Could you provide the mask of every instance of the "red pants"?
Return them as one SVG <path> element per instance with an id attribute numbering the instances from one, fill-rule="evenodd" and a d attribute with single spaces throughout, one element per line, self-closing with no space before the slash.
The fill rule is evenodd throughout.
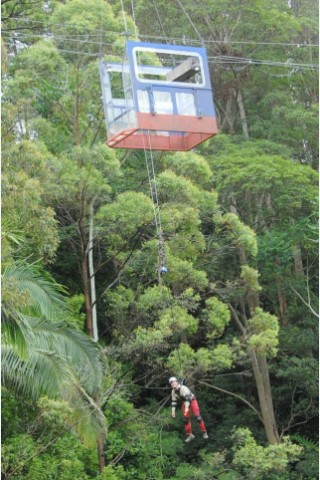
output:
<path id="1" fill-rule="evenodd" d="M 198 403 L 196 399 L 193 399 L 190 404 L 189 410 L 186 415 L 185 412 L 185 405 L 183 402 L 182 407 L 182 412 L 185 426 L 184 426 L 186 434 L 191 434 L 192 432 L 192 427 L 190 419 L 191 412 L 192 410 L 193 415 L 196 417 L 199 424 L 199 426 L 202 432 L 206 432 L 206 428 L 204 423 L 200 415 L 200 411 Z"/>

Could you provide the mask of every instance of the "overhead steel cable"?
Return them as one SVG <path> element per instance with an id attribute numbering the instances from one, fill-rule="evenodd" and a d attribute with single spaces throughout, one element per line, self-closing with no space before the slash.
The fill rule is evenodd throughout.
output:
<path id="1" fill-rule="evenodd" d="M 289 68 L 295 67 L 316 68 L 319 66 L 315 64 L 307 64 L 295 63 L 288 61 L 282 62 L 267 60 L 260 60 L 256 59 L 239 57 L 225 56 L 217 56 L 208 57 L 209 63 L 222 63 L 243 64 L 262 65 L 266 65 L 278 67 L 291 67 Z"/>
<path id="2" fill-rule="evenodd" d="M 317 70 L 320 66 L 317 64 L 308 64 L 283 62 L 279 62 L 268 60 L 262 60 L 246 58 L 234 57 L 220 55 L 216 57 L 209 57 L 208 62 L 210 64 L 220 65 L 225 64 L 252 65 L 258 65 L 276 67 L 292 68 L 294 67 L 301 70 L 310 69 Z M 79 55 L 96 57 L 100 57 L 101 55 L 100 51 L 90 53 L 79 50 L 73 50 L 55 47 L 58 51 L 68 53 Z M 92 42 L 88 41 L 82 43 L 95 44 L 100 47 L 100 42 Z M 108 43 L 102 42 L 101 45 L 104 46 L 113 46 L 113 43 Z M 8 36 L 7 38 L 7 42 L 4 42 L 5 45 L 10 46 L 8 42 Z M 113 58 L 123 58 L 117 55 Z M 19 40 L 15 37 L 14 39 L 10 38 L 13 40 Z"/>
<path id="3" fill-rule="evenodd" d="M 133 0 L 131 0 L 131 4 L 132 16 L 134 24 L 136 38 L 138 38 L 138 33 L 136 23 L 135 17 L 134 6 Z"/>
<path id="4" fill-rule="evenodd" d="M 234 45 L 254 45 L 261 46 L 259 45 L 275 46 L 292 47 L 305 48 L 310 47 L 315 48 L 319 48 L 319 44 L 317 43 L 293 42 L 295 43 L 273 42 L 261 42 L 253 40 L 212 40 L 201 39 L 201 41 L 197 39 L 189 38 L 187 40 L 191 43 L 217 44 Z M 165 36 L 159 35 L 148 35 L 143 33 L 139 33 L 139 38 L 149 38 L 157 40 L 169 40 L 175 42 L 181 42 L 187 38 L 184 37 L 171 37 L 165 34 Z M 118 32 L 110 30 L 103 30 L 103 33 L 107 35 L 124 36 L 124 32 Z M 65 34 L 61 37 L 88 37 L 88 33 L 80 33 L 78 34 Z M 53 24 L 49 25 L 45 22 L 38 22 L 47 27 L 53 26 L 56 27 L 66 27 L 66 24 Z M 16 31 L 17 34 L 37 37 L 44 37 L 40 34 L 30 34 Z M 90 33 L 90 37 L 100 37 L 100 29 Z M 2 30 L 2 35 L 8 34 L 10 32 L 14 32 L 14 30 Z M 56 34 L 51 34 L 56 37 Z M 24 21 L 28 21 L 26 18 Z"/>
<path id="5" fill-rule="evenodd" d="M 123 19 L 125 30 L 126 35 L 128 31 L 127 28 L 126 14 L 124 9 L 123 0 L 120 0 L 121 6 L 121 8 Z"/>

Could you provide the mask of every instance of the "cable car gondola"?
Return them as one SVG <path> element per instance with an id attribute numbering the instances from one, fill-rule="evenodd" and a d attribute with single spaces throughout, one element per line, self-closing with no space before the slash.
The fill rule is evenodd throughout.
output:
<path id="1" fill-rule="evenodd" d="M 122 64 L 105 61 L 100 61 L 100 72 L 104 106 L 107 128 L 107 146 L 115 148 L 159 150 L 188 151 L 214 135 L 218 132 L 207 58 L 205 49 L 200 47 L 181 46 L 130 41 L 128 39 Z"/>

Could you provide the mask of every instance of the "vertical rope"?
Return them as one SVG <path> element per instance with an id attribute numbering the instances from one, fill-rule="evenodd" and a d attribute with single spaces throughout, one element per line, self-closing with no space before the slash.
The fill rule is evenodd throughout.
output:
<path id="1" fill-rule="evenodd" d="M 123 2 L 123 0 L 120 0 L 121 4 L 121 7 L 123 18 L 125 30 L 126 35 L 127 33 L 127 23 L 125 13 Z"/>
<path id="2" fill-rule="evenodd" d="M 101 0 L 100 13 L 100 24 L 99 41 L 99 57 L 102 57 L 102 2 Z"/>
<path id="3" fill-rule="evenodd" d="M 152 174 L 154 182 L 154 194 L 157 208 L 160 212 L 158 197 L 157 188 L 155 171 L 154 167 L 153 156 L 152 152 L 150 136 L 150 132 L 148 130 L 149 149 L 151 155 L 150 156 L 151 160 Z M 160 214 L 158 220 L 159 228 L 162 229 L 161 225 L 161 221 Z"/>
<path id="4" fill-rule="evenodd" d="M 156 5 L 155 0 L 153 0 L 153 4 L 156 11 L 157 16 L 162 30 L 164 34 L 166 41 L 166 43 L 170 43 L 168 41 L 168 38 L 164 28 L 163 24 L 161 20 L 160 13 L 159 15 L 158 9 Z"/>
<path id="5" fill-rule="evenodd" d="M 165 246 L 162 228 L 157 186 L 155 170 L 154 166 L 153 153 L 151 146 L 150 133 L 148 130 L 149 149 L 146 148 L 144 143 L 144 149 L 146 165 L 148 176 L 150 191 L 150 195 L 152 200 L 154 212 L 155 225 L 158 239 L 158 266 L 157 270 L 158 276 L 158 282 L 161 289 L 162 287 L 162 275 L 166 257 L 165 252 Z"/>
<path id="6" fill-rule="evenodd" d="M 148 176 L 151 199 L 153 204 L 155 224 L 159 245 L 158 243 L 158 267 L 157 271 L 158 275 L 158 282 L 161 289 L 162 285 L 162 277 L 161 275 L 165 266 L 165 248 L 161 220 L 157 186 L 156 179 L 153 157 L 153 153 L 151 144 L 150 131 L 147 131 L 148 145 L 148 149 L 145 144 L 145 140 L 143 135 L 143 145 Z M 138 38 L 138 33 L 136 23 L 134 7 L 134 1 L 131 0 L 132 17 L 134 22 L 135 32 L 136 37 Z M 121 6 L 124 22 L 126 33 L 127 35 L 127 25 L 123 3 L 123 0 L 121 0 Z"/>
<path id="7" fill-rule="evenodd" d="M 179 363 L 179 369 L 178 374 L 179 376 L 183 376 L 182 363 L 180 353 L 180 347 L 182 342 L 180 337 L 180 343 L 177 348 L 178 357 Z M 172 301 L 171 299 L 169 306 L 170 304 L 171 316 L 171 320 L 174 321 L 173 304 L 174 298 L 172 293 Z"/>
<path id="8" fill-rule="evenodd" d="M 132 17 L 133 19 L 135 30 L 135 34 L 136 38 L 138 38 L 138 34 L 136 22 L 134 8 L 134 4 L 133 0 L 131 0 Z"/>

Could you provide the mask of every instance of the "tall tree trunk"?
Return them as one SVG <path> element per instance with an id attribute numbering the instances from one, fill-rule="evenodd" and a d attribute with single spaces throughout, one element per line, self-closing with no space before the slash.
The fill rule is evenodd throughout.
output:
<path id="1" fill-rule="evenodd" d="M 270 381 L 269 372 L 266 357 L 264 354 L 258 354 L 251 346 L 248 351 L 252 366 L 255 381 L 257 389 L 260 409 L 267 439 L 270 444 L 276 444 L 280 442 L 280 440 L 275 419 Z M 259 295 L 255 292 L 249 292 L 247 299 L 250 313 L 252 316 L 259 305 Z M 244 249 L 240 246 L 239 251 L 239 258 L 241 265 L 247 264 L 246 253 Z M 237 325 L 240 329 L 242 334 L 246 331 L 247 325 L 245 321 L 242 326 L 239 317 L 236 320 Z M 237 214 L 236 203 L 235 200 L 229 209 L 233 212 Z M 235 310 L 231 311 L 235 316 Z"/>
<path id="2" fill-rule="evenodd" d="M 257 355 L 260 372 L 262 373 L 262 378 L 264 387 L 266 402 L 268 409 L 268 415 L 267 420 L 266 430 L 272 428 L 272 433 L 269 439 L 269 443 L 279 443 L 280 439 L 276 423 L 274 412 L 273 401 L 271 392 L 271 388 L 269 372 L 266 355 Z"/>
<path id="3" fill-rule="evenodd" d="M 257 388 L 260 408 L 263 422 L 268 442 L 271 444 L 278 444 L 280 440 L 275 420 L 274 413 L 271 391 L 268 368 L 265 356 L 258 356 L 254 349 L 250 348 L 249 352 L 255 380 Z"/>
<path id="4" fill-rule="evenodd" d="M 284 280 L 280 273 L 279 273 L 276 278 L 277 292 L 279 304 L 279 308 L 281 323 L 285 328 L 288 324 L 288 311 L 287 296 L 284 290 L 285 281 Z M 275 261 L 276 269 L 279 264 L 280 264 L 280 260 L 276 256 Z"/>
<path id="5" fill-rule="evenodd" d="M 106 465 L 105 454 L 105 440 L 104 435 L 101 435 L 99 439 L 97 441 L 98 462 L 99 468 L 99 472 L 102 472 Z"/>
<path id="6" fill-rule="evenodd" d="M 302 257 L 302 253 L 299 245 L 295 245 L 293 250 L 294 266 L 295 273 L 300 275 L 304 275 L 304 271 Z"/>
<path id="7" fill-rule="evenodd" d="M 267 439 L 270 444 L 276 444 L 280 442 L 280 438 L 278 432 L 274 412 L 272 397 L 271 387 L 269 373 L 266 356 L 265 354 L 258 354 L 253 348 L 249 348 L 249 355 L 251 360 L 254 376 L 257 388 L 260 408 Z M 254 315 L 255 310 L 259 305 L 259 295 L 256 293 L 250 293 L 248 296 L 248 302 L 251 315 Z"/>
<path id="8" fill-rule="evenodd" d="M 262 210 L 263 205 L 265 198 L 265 193 L 263 192 L 259 194 L 256 194 L 256 205 L 257 211 L 255 217 L 254 224 L 252 223 L 250 224 L 255 226 L 252 228 L 259 228 L 265 231 L 266 230 L 264 216 Z"/>
<path id="9" fill-rule="evenodd" d="M 94 198 L 90 204 L 89 213 L 89 231 L 88 250 L 84 249 L 84 258 L 82 259 L 85 278 L 88 279 L 83 283 L 87 285 L 84 288 L 85 296 L 88 300 L 89 304 L 86 303 L 86 310 L 87 314 L 86 319 L 86 333 L 92 337 L 94 341 L 98 341 L 97 317 L 96 312 L 96 300 L 95 279 L 93 259 L 93 227 L 94 205 Z M 106 439 L 104 434 L 102 432 L 96 442 L 98 457 L 99 472 L 102 473 L 106 465 L 106 457 L 105 453 L 106 445 Z M 99 396 L 97 394 L 94 399 L 99 406 Z M 87 254 L 88 258 L 89 272 L 87 270 Z"/>
<path id="10" fill-rule="evenodd" d="M 280 313 L 281 322 L 284 327 L 288 326 L 288 312 L 287 297 L 282 288 L 281 281 L 277 280 L 277 287 L 278 293 L 277 291 L 278 296 Z"/>
<path id="11" fill-rule="evenodd" d="M 236 99 L 238 106 L 239 111 L 242 125 L 242 129 L 244 137 L 249 140 L 249 132 L 246 114 L 243 102 L 243 99 L 241 90 L 236 91 Z"/>
<path id="12" fill-rule="evenodd" d="M 251 363 L 258 395 L 261 416 L 267 439 L 270 444 L 278 444 L 280 440 L 275 419 L 270 382 L 268 366 L 265 355 L 258 355 L 256 351 L 252 347 L 248 349 L 248 353 Z M 246 335 L 247 326 L 245 320 L 241 321 L 238 314 L 232 305 L 229 305 L 234 319 L 237 326 L 241 332 L 242 335 Z"/>
<path id="13" fill-rule="evenodd" d="M 85 330 L 88 335 L 93 338 L 93 326 L 92 317 L 91 300 L 90 293 L 89 274 L 87 264 L 87 254 L 86 249 L 85 234 L 83 224 L 83 220 L 80 220 L 79 224 L 80 238 L 81 267 L 81 271 L 83 287 L 85 306 L 86 319 L 85 322 Z"/>
<path id="14" fill-rule="evenodd" d="M 216 103 L 219 110 L 221 118 L 220 123 L 220 130 L 224 131 L 225 128 L 228 131 L 232 134 L 235 134 L 234 127 L 235 115 L 232 108 L 233 104 L 233 95 L 231 94 L 227 97 L 225 109 L 224 107 L 223 109 L 222 104 L 220 104 L 217 100 Z"/>
<path id="15" fill-rule="evenodd" d="M 88 254 L 88 261 L 90 282 L 91 298 L 92 325 L 92 334 L 94 341 L 98 341 L 98 335 L 97 316 L 96 293 L 95 280 L 95 276 L 93 258 L 93 227 L 94 207 L 94 203 L 95 199 L 93 199 L 90 205 L 89 212 L 89 231 Z"/>

